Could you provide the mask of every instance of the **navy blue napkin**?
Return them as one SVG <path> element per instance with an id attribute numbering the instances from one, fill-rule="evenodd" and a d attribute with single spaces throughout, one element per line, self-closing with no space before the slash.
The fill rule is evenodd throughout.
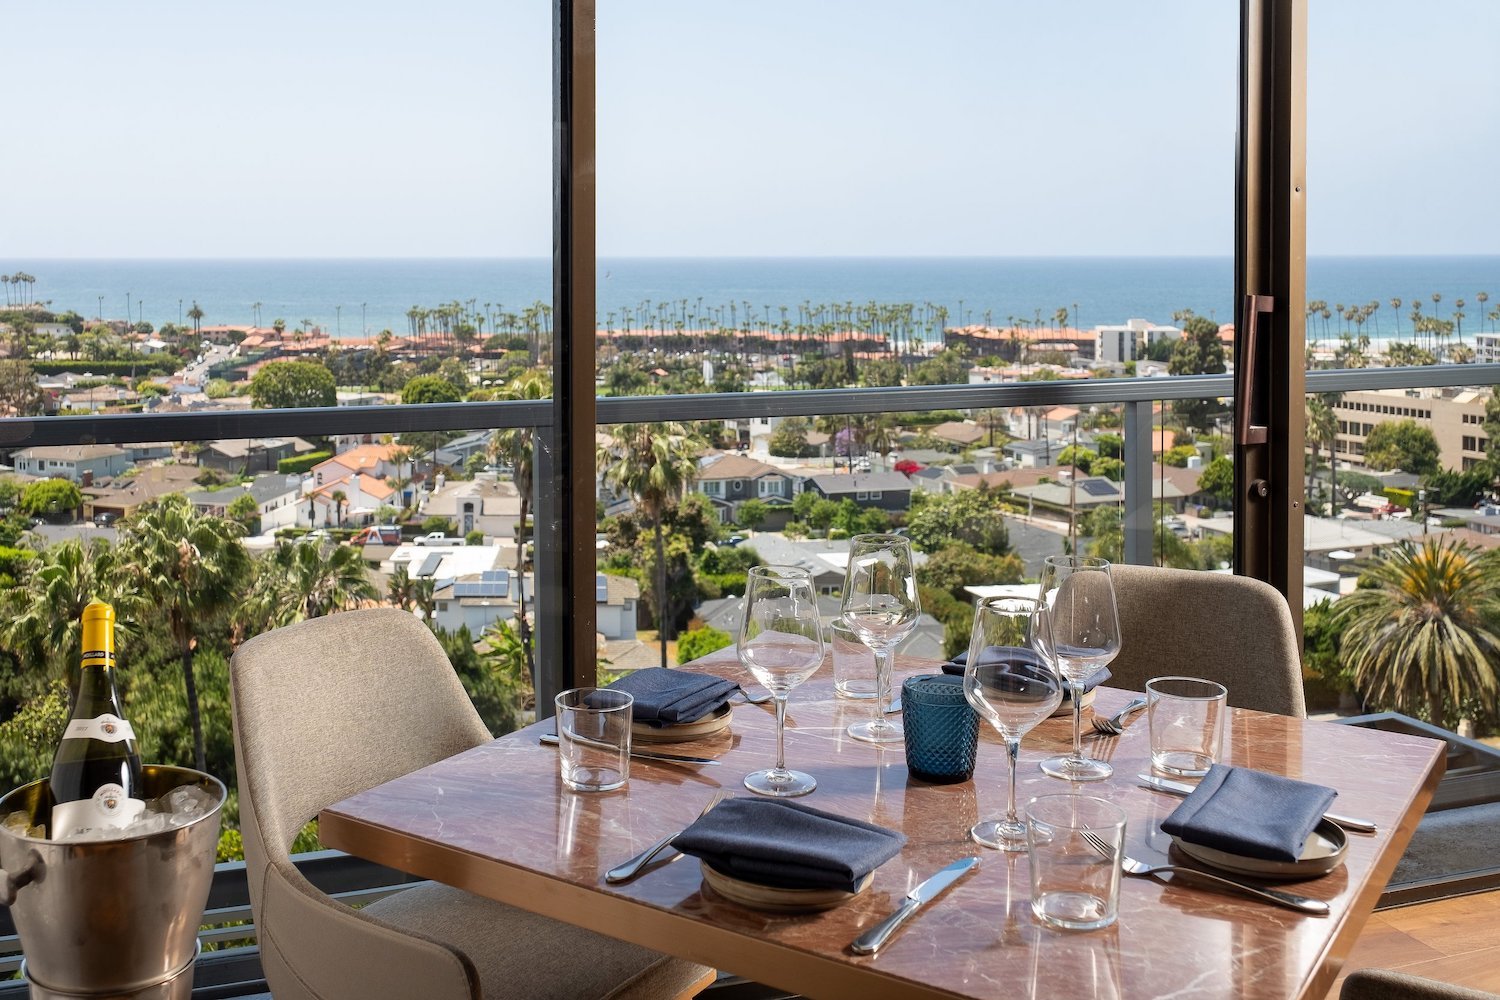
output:
<path id="1" fill-rule="evenodd" d="M 723 705 L 740 688 L 736 682 L 690 671 L 654 667 L 635 671 L 610 684 L 608 689 L 629 692 L 634 699 L 632 720 L 658 726 L 690 723 L 699 720 Z"/>
<path id="2" fill-rule="evenodd" d="M 695 723 L 728 700 L 740 688 L 737 683 L 703 673 L 694 673 L 689 670 L 668 670 L 661 667 L 648 667 L 627 674 L 608 686 L 613 691 L 628 691 L 636 700 L 630 720 L 655 726 L 678 726 L 683 723 Z"/>
<path id="3" fill-rule="evenodd" d="M 677 836 L 672 845 L 682 853 L 696 856 L 719 872 L 744 881 L 781 888 L 835 888 L 854 892 L 864 877 L 899 852 L 907 837 L 888 829 L 783 800 L 756 798 L 731 798 L 719 804 Z"/>
<path id="4" fill-rule="evenodd" d="M 963 651 L 941 666 L 945 674 L 962 675 L 965 671 L 969 652 Z M 1103 683 L 1112 676 L 1107 666 L 1102 666 L 1088 676 L 1082 687 L 1085 694 Z M 1064 701 L 1071 699 L 1071 686 L 1065 679 L 1062 688 Z M 1004 650 L 1005 647 L 991 647 L 985 648 L 985 653 Z M 1008 650 L 1004 655 L 1006 659 L 1014 659 Z"/>
<path id="5" fill-rule="evenodd" d="M 1337 794 L 1333 789 L 1255 770 L 1215 764 L 1188 797 L 1160 824 L 1163 831 L 1194 844 L 1242 856 L 1267 860 L 1298 861 L 1308 838 Z"/>

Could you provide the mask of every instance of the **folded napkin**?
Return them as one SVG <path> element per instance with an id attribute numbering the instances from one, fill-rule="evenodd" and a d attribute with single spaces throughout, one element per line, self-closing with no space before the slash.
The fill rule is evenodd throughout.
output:
<path id="1" fill-rule="evenodd" d="M 736 682 L 709 675 L 682 670 L 655 667 L 634 671 L 610 685 L 608 689 L 629 692 L 634 699 L 632 720 L 657 726 L 674 725 L 697 721 L 723 705 L 740 688 Z"/>
<path id="2" fill-rule="evenodd" d="M 1306 841 L 1337 794 L 1333 789 L 1255 770 L 1215 764 L 1188 797 L 1160 824 L 1163 831 L 1197 845 L 1262 860 L 1297 861 L 1300 857 Z"/>
<path id="3" fill-rule="evenodd" d="M 941 666 L 945 674 L 962 675 L 966 667 L 969 652 L 965 650 Z M 1101 666 L 1088 677 L 1082 686 L 1085 694 L 1106 681 L 1112 676 L 1107 666 Z M 1015 652 L 1006 647 L 987 646 L 981 655 L 992 655 L 1003 656 L 1008 659 L 1015 659 Z M 1062 689 L 1064 702 L 1071 698 L 1071 688 L 1065 677 Z M 1026 655 L 1034 657 L 1034 653 L 1025 650 Z"/>
<path id="4" fill-rule="evenodd" d="M 680 852 L 698 857 L 719 872 L 744 881 L 781 888 L 836 888 L 854 892 L 863 878 L 899 852 L 907 838 L 898 832 L 783 800 L 756 798 L 731 798 L 719 804 L 677 836 L 672 844 Z"/>

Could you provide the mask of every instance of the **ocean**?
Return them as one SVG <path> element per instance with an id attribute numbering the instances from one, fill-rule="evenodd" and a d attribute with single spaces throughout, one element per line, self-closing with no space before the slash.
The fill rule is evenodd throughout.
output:
<path id="1" fill-rule="evenodd" d="M 716 317 L 744 326 L 747 302 L 754 326 L 787 319 L 795 324 L 801 304 L 928 303 L 948 309 L 948 326 L 982 323 L 1009 325 L 1015 318 L 1051 326 L 1060 307 L 1068 309 L 1068 324 L 1087 328 L 1137 317 L 1165 324 L 1182 308 L 1225 322 L 1233 319 L 1232 261 L 1226 257 L 926 258 L 600 258 L 598 269 L 598 317 L 601 325 L 622 326 L 627 311 L 634 312 L 633 327 L 665 301 L 689 317 Z M 551 301 L 550 259 L 440 259 L 0 259 L 0 273 L 28 272 L 37 279 L 28 289 L 35 300 L 91 317 L 125 318 L 159 324 L 184 321 L 194 301 L 204 310 L 204 325 L 251 325 L 259 312 L 261 326 L 281 317 L 290 328 L 308 322 L 344 337 L 408 330 L 407 310 L 459 301 L 481 312 L 518 312 L 538 301 Z M 1381 303 L 1362 331 L 1378 339 L 1411 335 L 1410 302 L 1420 296 L 1424 314 L 1452 319 L 1456 300 L 1465 299 L 1463 333 L 1498 326 L 1481 315 L 1478 292 L 1493 294 L 1485 309 L 1500 307 L 1500 256 L 1313 257 L 1308 264 L 1308 298 L 1346 305 Z M 1342 323 L 1314 319 L 1310 333 L 1336 338 Z M 1389 306 L 1393 296 L 1405 301 L 1398 317 Z M 1431 294 L 1442 296 L 1435 311 Z"/>

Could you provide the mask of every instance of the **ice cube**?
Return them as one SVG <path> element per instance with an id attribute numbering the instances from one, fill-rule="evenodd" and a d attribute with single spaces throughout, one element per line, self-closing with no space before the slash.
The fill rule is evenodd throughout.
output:
<path id="1" fill-rule="evenodd" d="M 22 837 L 45 838 L 45 827 L 30 825 L 30 814 L 25 811 L 15 811 L 0 819 L 0 826 L 13 836 Z"/>
<path id="2" fill-rule="evenodd" d="M 162 811 L 177 817 L 197 818 L 212 810 L 217 803 L 217 798 L 197 785 L 183 785 L 171 791 L 160 799 Z"/>

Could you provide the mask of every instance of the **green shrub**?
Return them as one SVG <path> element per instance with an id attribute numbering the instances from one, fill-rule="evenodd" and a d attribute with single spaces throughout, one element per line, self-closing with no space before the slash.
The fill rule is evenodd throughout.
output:
<path id="1" fill-rule="evenodd" d="M 465 535 L 465 541 L 467 545 L 472 546 L 482 545 L 484 542 L 484 531 L 476 529 L 469 532 Z"/>
<path id="2" fill-rule="evenodd" d="M 677 659 L 679 664 L 686 663 L 733 644 L 733 637 L 722 631 L 708 626 L 691 630 L 679 637 L 677 645 Z"/>
<path id="3" fill-rule="evenodd" d="M 423 520 L 420 527 L 420 534 L 429 534 L 433 532 L 442 532 L 445 536 L 450 535 L 456 530 L 452 521 L 445 517 L 438 515 L 432 515 Z"/>
<path id="4" fill-rule="evenodd" d="M 300 456 L 283 459 L 278 461 L 277 472 L 284 474 L 300 474 L 310 471 L 313 467 L 334 457 L 331 451 L 317 451 Z"/>

